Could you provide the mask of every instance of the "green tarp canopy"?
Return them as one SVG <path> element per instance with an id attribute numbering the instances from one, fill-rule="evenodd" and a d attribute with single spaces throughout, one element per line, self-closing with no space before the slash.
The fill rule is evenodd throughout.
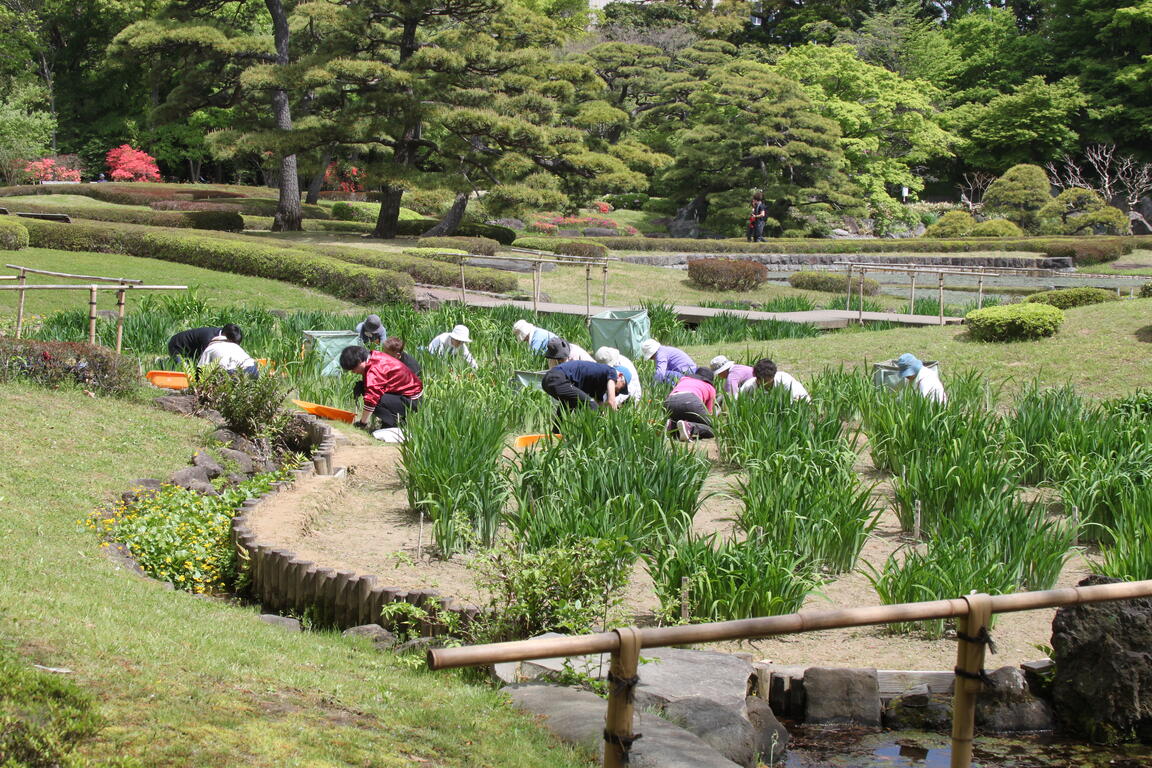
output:
<path id="1" fill-rule="evenodd" d="M 590 319 L 591 352 L 603 346 L 614 347 L 627 357 L 634 360 L 640 358 L 640 349 L 642 342 L 650 337 L 650 321 L 645 309 L 637 310 L 609 310 L 593 315 Z"/>
<path id="2" fill-rule="evenodd" d="M 304 337 L 304 348 L 306 352 L 313 352 L 319 356 L 321 361 L 321 375 L 338 376 L 343 374 L 339 364 L 339 358 L 343 349 L 348 346 L 363 346 L 358 333 L 354 331 L 332 331 L 311 330 L 302 332 Z"/>

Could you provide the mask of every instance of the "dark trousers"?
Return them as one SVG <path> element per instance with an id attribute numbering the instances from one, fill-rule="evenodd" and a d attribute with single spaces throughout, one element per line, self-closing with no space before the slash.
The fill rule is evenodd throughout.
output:
<path id="1" fill-rule="evenodd" d="M 553 368 L 546 373 L 542 380 L 541 384 L 543 391 L 559 402 L 553 423 L 553 431 L 560 432 L 559 425 L 564 412 L 585 407 L 596 409 L 599 405 L 590 395 L 579 388 L 560 370 Z"/>
<path id="2" fill-rule="evenodd" d="M 413 399 L 397 394 L 382 394 L 372 414 L 379 420 L 382 428 L 393 428 L 403 424 L 408 411 L 415 411 L 419 409 L 420 398 Z"/>
<path id="3" fill-rule="evenodd" d="M 713 438 L 714 434 L 707 411 L 702 400 L 694 394 L 687 392 L 680 392 L 669 396 L 665 401 L 664 405 L 669 419 L 674 422 L 681 421 L 687 422 L 693 435 L 700 438 Z"/>
<path id="4" fill-rule="evenodd" d="M 747 239 L 752 242 L 761 242 L 763 239 L 763 234 L 765 226 L 765 220 L 761 218 L 752 223 L 749 223 Z"/>

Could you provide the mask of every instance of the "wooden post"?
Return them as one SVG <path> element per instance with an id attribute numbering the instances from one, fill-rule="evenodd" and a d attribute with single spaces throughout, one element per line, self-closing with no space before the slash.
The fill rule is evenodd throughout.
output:
<path id="1" fill-rule="evenodd" d="M 541 262 L 538 260 L 533 262 L 533 312 L 538 313 L 538 307 L 540 291 L 541 269 Z"/>
<path id="2" fill-rule="evenodd" d="M 944 326 L 944 305 L 943 301 L 944 281 L 944 274 L 942 271 L 938 273 L 938 284 L 939 324 Z"/>
<path id="3" fill-rule="evenodd" d="M 96 341 L 97 300 L 98 292 L 98 288 L 95 284 L 88 287 L 90 292 L 89 309 L 89 344 L 95 345 Z"/>
<path id="4" fill-rule="evenodd" d="M 859 306 L 858 321 L 862 326 L 863 322 L 864 301 L 865 285 L 865 270 L 862 265 L 860 272 L 859 292 Z"/>
<path id="5" fill-rule="evenodd" d="M 846 301 L 845 310 L 850 312 L 851 306 L 852 284 L 853 268 L 852 264 L 847 264 L 846 295 Z"/>
<path id="6" fill-rule="evenodd" d="M 117 319 L 116 342 L 116 353 L 122 352 L 122 343 L 125 315 L 125 304 L 126 290 L 122 288 L 117 291 Z"/>
<path id="7" fill-rule="evenodd" d="M 951 748 L 951 768 L 970 768 L 972 759 L 976 698 L 983 686 L 980 676 L 983 670 L 988 628 L 991 615 L 991 601 L 987 594 L 973 594 L 962 597 L 969 605 L 968 615 L 957 618 L 958 633 L 963 639 L 958 640 L 956 675 L 954 686 L 953 722 Z"/>
<path id="8" fill-rule="evenodd" d="M 586 263 L 586 323 L 590 324 L 590 315 L 591 317 L 590 305 L 591 265 Z"/>
<path id="9" fill-rule="evenodd" d="M 461 297 L 462 303 L 467 306 L 465 279 L 465 266 L 462 260 L 460 266 L 460 279 Z"/>
<path id="10" fill-rule="evenodd" d="M 918 498 L 914 503 L 913 539 L 920 540 L 922 520 L 922 511 L 921 502 Z"/>
<path id="11" fill-rule="evenodd" d="M 914 316 L 915 312 L 914 303 L 915 303 L 916 283 L 917 274 L 914 270 L 911 274 L 909 308 L 909 314 Z"/>
<path id="12" fill-rule="evenodd" d="M 686 576 L 681 578 L 681 589 L 680 596 L 681 600 L 680 611 L 680 619 L 685 622 L 690 618 L 690 612 L 689 608 L 690 602 L 690 578 Z"/>
<path id="13" fill-rule="evenodd" d="M 25 304 L 26 291 L 24 289 L 27 279 L 25 269 L 21 268 L 19 273 L 18 284 L 20 288 L 18 295 L 18 314 L 16 330 L 15 334 L 17 338 L 21 338 L 23 325 L 23 315 Z"/>
<path id="14" fill-rule="evenodd" d="M 603 764 L 605 768 L 622 768 L 629 763 L 629 753 L 632 742 L 640 736 L 633 736 L 634 690 L 638 680 L 637 673 L 641 636 L 640 631 L 633 627 L 614 630 L 619 638 L 619 647 L 612 651 L 609 675 L 610 690 L 606 715 L 604 757 Z"/>
<path id="15" fill-rule="evenodd" d="M 978 309 L 982 308 L 983 298 L 983 292 L 984 272 L 980 271 L 978 279 Z"/>
<path id="16" fill-rule="evenodd" d="M 602 299 L 602 308 L 606 310 L 607 306 L 608 280 L 608 271 L 609 273 L 607 257 L 605 258 L 602 269 L 603 280 Z"/>

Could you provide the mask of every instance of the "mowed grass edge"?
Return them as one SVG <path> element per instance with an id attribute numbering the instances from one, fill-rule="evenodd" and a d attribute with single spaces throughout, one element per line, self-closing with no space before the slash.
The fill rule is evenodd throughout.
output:
<path id="1" fill-rule="evenodd" d="M 196 598 L 131 574 L 103 555 L 94 536 L 78 523 L 96 506 L 111 500 L 137 477 L 163 476 L 184 464 L 205 436 L 205 422 L 163 413 L 149 406 L 86 396 L 77 390 L 52 392 L 22 385 L 4 385 L 0 399 L 10 423 L 21 427 L 5 431 L 2 444 L 8 458 L 0 471 L 0 645 L 13 648 L 30 663 L 73 669 L 70 679 L 96 696 L 104 727 L 80 748 L 83 755 L 100 761 L 121 757 L 147 766 L 408 766 L 418 763 L 439 766 L 587 766 L 580 755 L 556 743 L 526 717 L 514 713 L 494 690 L 461 682 L 455 673 L 414 672 L 390 655 L 332 633 L 291 634 L 258 621 L 256 609 Z"/>

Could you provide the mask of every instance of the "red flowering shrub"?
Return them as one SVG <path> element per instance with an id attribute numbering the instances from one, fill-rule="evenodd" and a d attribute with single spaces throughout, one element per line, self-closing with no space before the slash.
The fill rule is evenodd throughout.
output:
<path id="1" fill-rule="evenodd" d="M 78 161 L 75 155 L 62 155 L 64 156 L 49 157 L 28 163 L 24 169 L 33 181 L 41 183 L 54 182 L 80 182 L 81 174 L 78 166 Z"/>
<path id="2" fill-rule="evenodd" d="M 124 394 L 135 388 L 140 382 L 138 365 L 131 359 L 106 348 L 71 342 L 48 342 L 0 336 L 0 381 L 24 379 L 54 387 L 70 381 L 85 387 L 111 394 Z"/>
<path id="3" fill-rule="evenodd" d="M 739 259 L 706 258 L 706 259 L 688 259 L 688 272 L 691 280 L 702 286 L 725 290 L 750 291 L 767 280 L 768 271 L 765 265 L 759 262 Z"/>
<path id="4" fill-rule="evenodd" d="M 109 151 L 106 156 L 106 162 L 111 172 L 111 178 L 115 181 L 150 182 L 161 182 L 160 172 L 154 158 L 144 151 L 135 149 L 126 143 Z"/>
<path id="5" fill-rule="evenodd" d="M 344 193 L 357 193 L 363 191 L 362 171 L 354 165 L 337 162 L 331 162 L 326 169 L 324 176 L 323 189 L 337 191 Z"/>
<path id="6" fill-rule="evenodd" d="M 609 203 L 605 201 L 595 201 L 592 205 L 599 213 L 604 214 L 610 213 L 613 209 L 613 206 Z"/>

